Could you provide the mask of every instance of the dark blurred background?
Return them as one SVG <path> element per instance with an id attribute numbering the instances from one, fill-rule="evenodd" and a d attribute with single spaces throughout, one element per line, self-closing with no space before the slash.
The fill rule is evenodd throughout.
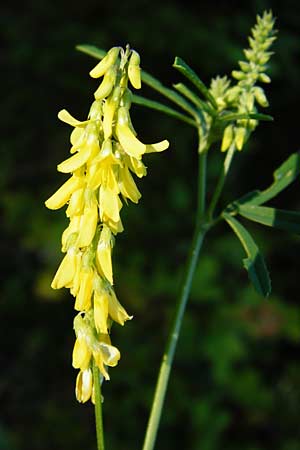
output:
<path id="1" fill-rule="evenodd" d="M 56 164 L 68 157 L 70 128 L 57 120 L 57 111 L 66 107 L 76 118 L 85 119 L 96 84 L 87 74 L 96 61 L 75 51 L 75 44 L 90 43 L 105 49 L 129 42 L 141 55 L 143 68 L 170 85 L 182 79 L 171 67 L 176 54 L 186 59 L 207 83 L 215 75 L 229 74 L 240 59 L 256 14 L 271 7 L 277 19 L 278 38 L 270 68 L 272 83 L 266 89 L 274 122 L 261 124 L 243 154 L 237 156 L 223 199 L 223 203 L 254 188 L 263 188 L 271 182 L 273 170 L 292 152 L 299 150 L 300 52 L 300 3 L 296 1 L 222 1 L 189 3 L 134 0 L 119 3 L 90 0 L 77 4 L 66 0 L 47 2 L 32 0 L 17 6 L 2 5 L 0 23 L 4 41 L 2 78 L 1 195 L 1 293 L 0 450 L 91 450 L 95 448 L 93 407 L 76 403 L 74 392 L 76 372 L 70 365 L 74 338 L 72 323 L 74 315 L 73 300 L 66 290 L 52 291 L 49 286 L 60 259 L 60 235 L 67 223 L 64 212 L 47 211 L 43 203 L 66 178 L 56 171 Z M 248 224 L 266 257 L 273 281 L 273 293 L 267 301 L 259 297 L 249 283 L 241 262 L 243 251 L 235 236 L 222 224 L 212 232 L 203 249 L 184 323 L 156 449 L 229 450 L 300 450 L 299 416 L 300 412 L 300 310 L 298 294 L 299 254 L 300 242 L 297 236 Z M 112 339 L 123 355 L 119 366 L 111 371 L 111 382 L 104 385 L 104 407 L 107 450 L 133 450 L 141 447 L 156 376 L 175 302 L 195 218 L 196 154 L 196 135 L 190 127 L 158 113 L 137 106 L 132 108 L 133 121 L 142 139 L 149 142 L 169 138 L 170 151 L 147 157 L 148 177 L 137 182 L 143 194 L 141 203 L 122 209 L 125 232 L 118 236 L 114 256 L 116 289 L 120 300 L 134 319 L 124 327 L 114 326 Z M 274 201 L 273 205 L 300 210 L 299 185 L 294 185 Z M 220 166 L 219 149 L 212 149 L 209 174 L 210 187 L 214 185 Z M 145 87 L 141 94 L 158 100 L 158 95 Z"/>

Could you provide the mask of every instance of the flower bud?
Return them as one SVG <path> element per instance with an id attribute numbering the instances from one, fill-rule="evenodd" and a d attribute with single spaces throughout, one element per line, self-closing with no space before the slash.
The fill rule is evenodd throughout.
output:
<path id="1" fill-rule="evenodd" d="M 140 57 L 138 53 L 136 51 L 132 50 L 131 56 L 129 61 L 128 70 L 128 76 L 131 83 L 134 88 L 139 89 L 141 88 L 141 76 L 140 61 Z"/>

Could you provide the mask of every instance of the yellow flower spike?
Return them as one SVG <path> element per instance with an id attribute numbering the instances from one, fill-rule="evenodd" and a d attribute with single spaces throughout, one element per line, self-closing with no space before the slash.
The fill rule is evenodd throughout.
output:
<path id="1" fill-rule="evenodd" d="M 104 215 L 113 221 L 117 223 L 120 219 L 120 210 L 122 207 L 122 203 L 119 198 L 117 194 L 112 190 L 108 188 L 104 188 L 103 186 L 100 186 L 99 195 L 99 200 L 100 218 L 103 222 Z"/>
<path id="2" fill-rule="evenodd" d="M 66 109 L 62 109 L 64 110 L 59 111 L 58 116 L 59 119 L 64 122 L 74 127 L 83 127 L 90 122 L 89 121 L 79 121 L 72 116 Z"/>
<path id="3" fill-rule="evenodd" d="M 150 145 L 146 145 L 146 153 L 161 152 L 169 148 L 169 142 L 166 140 L 164 140 Z"/>
<path id="4" fill-rule="evenodd" d="M 91 355 L 92 353 L 87 344 L 84 336 L 78 336 L 76 339 L 73 350 L 72 361 L 73 368 L 80 369 L 83 371 L 87 369 L 90 363 Z"/>
<path id="5" fill-rule="evenodd" d="M 86 189 L 83 188 L 76 190 L 71 196 L 68 207 L 66 211 L 66 216 L 70 218 L 74 216 L 79 215 L 82 213 L 84 205 L 84 194 L 85 190 Z"/>
<path id="6" fill-rule="evenodd" d="M 95 289 L 94 296 L 94 320 L 96 329 L 98 333 L 102 333 L 107 334 L 108 332 L 108 296 L 105 290 L 103 288 L 101 289 Z"/>
<path id="7" fill-rule="evenodd" d="M 233 141 L 234 137 L 234 129 L 233 125 L 229 125 L 225 128 L 224 132 L 221 147 L 221 151 L 223 152 L 225 151 L 229 148 Z"/>
<path id="8" fill-rule="evenodd" d="M 129 116 L 128 110 L 124 107 L 120 107 L 118 111 L 116 129 L 115 127 L 117 137 L 122 147 L 127 154 L 141 160 L 142 155 L 146 152 L 146 145 L 139 141 L 129 127 L 128 122 L 128 114 Z"/>
<path id="9" fill-rule="evenodd" d="M 107 225 L 103 224 L 103 227 L 101 231 L 98 244 L 96 253 L 97 263 L 99 264 L 104 275 L 111 284 L 113 284 L 113 279 L 112 260 L 111 256 L 112 246 L 112 235 L 111 231 Z"/>
<path id="10" fill-rule="evenodd" d="M 94 96 L 96 100 L 100 100 L 105 98 L 110 95 L 115 83 L 117 74 L 117 67 L 115 66 L 111 66 L 105 74 L 101 84 L 100 85 L 96 91 L 95 90 Z"/>
<path id="11" fill-rule="evenodd" d="M 66 204 L 70 198 L 73 192 L 82 187 L 83 183 L 83 179 L 81 177 L 73 176 L 67 180 L 45 203 L 46 207 L 50 209 L 55 210 L 60 208 Z"/>
<path id="12" fill-rule="evenodd" d="M 71 283 L 74 277 L 76 269 L 76 252 L 72 247 L 67 253 L 63 259 L 57 271 L 51 284 L 52 289 L 59 289 L 66 286 Z"/>
<path id="13" fill-rule="evenodd" d="M 136 51 L 132 50 L 132 51 L 128 66 L 128 77 L 132 85 L 135 89 L 140 89 L 141 87 L 141 76 L 140 61 L 140 57 L 139 55 Z"/>
<path id="14" fill-rule="evenodd" d="M 78 294 L 77 294 L 74 308 L 78 311 L 88 311 L 91 307 L 91 300 L 93 289 L 94 270 L 91 268 L 83 268 L 80 273 L 80 285 Z"/>
<path id="15" fill-rule="evenodd" d="M 109 315 L 113 320 L 123 326 L 125 322 L 125 321 L 130 320 L 134 317 L 133 316 L 129 316 L 126 311 L 119 302 L 113 289 L 110 290 L 110 291 L 108 307 Z"/>
<path id="16" fill-rule="evenodd" d="M 103 124 L 104 138 L 105 140 L 112 136 L 112 128 L 114 116 L 120 100 L 121 91 L 121 87 L 120 86 L 116 86 L 113 91 L 109 98 L 106 101 L 103 108 Z"/>
<path id="17" fill-rule="evenodd" d="M 126 198 L 130 199 L 132 202 L 137 203 L 141 197 L 141 195 L 138 189 L 132 176 L 129 171 L 128 167 L 125 166 L 124 168 L 120 168 L 119 171 L 120 176 L 119 179 L 120 193 Z"/>
<path id="18" fill-rule="evenodd" d="M 114 65 L 119 55 L 120 49 L 120 47 L 112 47 L 105 56 L 90 72 L 90 76 L 93 78 L 98 78 L 104 75 L 107 70 L 113 65 Z"/>
<path id="19" fill-rule="evenodd" d="M 91 369 L 90 368 L 83 371 L 80 371 L 77 376 L 76 381 L 75 394 L 77 399 L 80 403 L 84 403 L 88 401 L 91 397 L 93 388 L 93 378 Z"/>
<path id="20" fill-rule="evenodd" d="M 76 243 L 79 248 L 86 247 L 90 245 L 93 239 L 95 234 L 98 221 L 98 209 L 96 199 L 93 199 L 91 205 L 86 206 L 83 214 L 81 218 L 80 227 L 77 243 Z"/>

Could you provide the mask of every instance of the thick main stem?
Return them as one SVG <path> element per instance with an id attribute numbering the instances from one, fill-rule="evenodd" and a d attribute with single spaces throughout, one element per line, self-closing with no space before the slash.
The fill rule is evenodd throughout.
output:
<path id="1" fill-rule="evenodd" d="M 186 271 L 184 277 L 183 282 L 178 301 L 174 319 L 164 353 L 162 359 L 151 410 L 144 442 L 143 450 L 153 450 L 155 443 L 167 389 L 170 374 L 183 318 L 191 287 L 193 278 L 197 263 L 200 250 L 206 233 L 206 229 L 201 223 L 204 217 L 205 207 L 206 171 L 206 153 L 199 154 L 198 195 L 198 204 L 195 230 L 186 267 Z"/>
<path id="2" fill-rule="evenodd" d="M 102 419 L 102 403 L 101 392 L 100 375 L 99 370 L 94 360 L 93 361 L 93 379 L 95 395 L 95 422 L 96 426 L 97 444 L 97 450 L 105 450 L 104 443 L 103 421 Z"/>

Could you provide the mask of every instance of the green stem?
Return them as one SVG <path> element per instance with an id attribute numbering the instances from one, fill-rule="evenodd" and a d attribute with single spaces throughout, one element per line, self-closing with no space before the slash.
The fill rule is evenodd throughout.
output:
<path id="1" fill-rule="evenodd" d="M 187 263 L 186 270 L 181 292 L 177 306 L 174 320 L 162 360 L 157 382 L 151 411 L 149 419 L 144 443 L 143 450 L 152 450 L 154 447 L 157 434 L 168 383 L 178 339 L 185 310 L 190 291 L 193 278 L 198 259 L 199 254 L 204 238 L 206 231 L 202 227 L 197 228 L 192 242 L 190 255 Z"/>
<path id="2" fill-rule="evenodd" d="M 235 151 L 235 147 L 236 146 L 232 145 L 227 152 L 223 165 L 221 174 L 220 176 L 215 190 L 210 204 L 208 210 L 208 217 L 210 221 L 212 220 L 214 211 L 221 194 L 226 180 L 227 175 L 229 171 L 230 167 Z"/>
<path id="3" fill-rule="evenodd" d="M 203 151 L 199 153 L 198 162 L 198 196 L 197 215 L 196 222 L 197 224 L 204 219 L 205 208 L 206 204 L 206 175 L 207 155 L 207 151 Z"/>
<path id="4" fill-rule="evenodd" d="M 104 436 L 102 416 L 102 403 L 101 392 L 100 375 L 99 370 L 94 360 L 93 361 L 93 379 L 95 394 L 95 421 L 96 425 L 97 445 L 97 450 L 105 450 L 104 443 Z"/>
<path id="5" fill-rule="evenodd" d="M 155 443 L 167 389 L 170 374 L 176 348 L 187 303 L 200 251 L 207 229 L 203 224 L 205 208 L 206 176 L 206 152 L 199 153 L 198 194 L 198 203 L 196 225 L 189 256 L 187 261 L 185 274 L 176 309 L 174 319 L 162 359 L 156 386 L 151 410 L 144 441 L 143 450 L 153 450 Z"/>

